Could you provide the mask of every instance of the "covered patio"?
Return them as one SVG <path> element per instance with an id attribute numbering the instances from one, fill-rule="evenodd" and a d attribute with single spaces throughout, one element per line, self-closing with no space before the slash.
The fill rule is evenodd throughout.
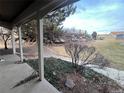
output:
<path id="1" fill-rule="evenodd" d="M 25 79 L 25 77 L 29 76 L 34 70 L 28 65 L 26 63 L 22 64 L 12 64 L 6 65 L 3 63 L 1 64 L 0 62 L 0 93 L 58 93 L 60 92 L 56 89 L 49 83 L 45 80 L 44 75 L 44 67 L 43 48 L 43 19 L 42 19 L 47 13 L 62 7 L 64 7 L 64 6 L 72 3 L 77 1 L 79 0 L 0 0 L 0 26 L 7 28 L 11 30 L 12 42 L 13 51 L 13 55 L 16 55 L 16 48 L 15 43 L 14 30 L 17 30 L 19 33 L 19 40 L 20 58 L 20 62 L 23 62 L 23 51 L 21 29 L 21 25 L 26 23 L 33 19 L 36 19 L 37 21 L 37 29 L 38 37 L 37 35 L 38 50 L 39 68 L 39 77 L 40 81 L 37 81 L 36 79 L 29 82 L 25 84 L 15 88 L 12 88 L 16 82 L 18 82 L 21 80 Z"/>

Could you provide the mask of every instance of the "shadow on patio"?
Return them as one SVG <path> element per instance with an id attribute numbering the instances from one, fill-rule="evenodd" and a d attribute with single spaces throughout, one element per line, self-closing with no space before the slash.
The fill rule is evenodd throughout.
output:
<path id="1" fill-rule="evenodd" d="M 44 79 L 45 80 L 39 81 L 38 82 L 38 78 L 32 80 L 28 82 L 17 87 L 13 88 L 12 87 L 22 80 L 24 80 L 24 79 L 32 74 L 34 70 L 28 65 L 26 63 L 22 64 L 16 64 L 10 63 L 12 64 L 7 64 L 4 62 L 5 63 L 0 63 L 0 92 L 3 93 L 59 93 L 53 86 Z"/>

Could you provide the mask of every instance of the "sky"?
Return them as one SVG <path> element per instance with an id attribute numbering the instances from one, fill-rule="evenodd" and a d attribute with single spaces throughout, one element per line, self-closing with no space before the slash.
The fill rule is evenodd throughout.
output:
<path id="1" fill-rule="evenodd" d="M 79 2 L 75 3 L 75 5 L 77 8 L 75 14 L 72 15 L 67 18 L 66 19 L 63 23 L 65 29 L 66 28 L 72 28 L 84 30 L 87 30 L 88 33 L 92 33 L 94 31 L 98 32 L 100 34 L 108 33 L 114 31 L 124 31 L 124 0 L 80 0 Z"/>

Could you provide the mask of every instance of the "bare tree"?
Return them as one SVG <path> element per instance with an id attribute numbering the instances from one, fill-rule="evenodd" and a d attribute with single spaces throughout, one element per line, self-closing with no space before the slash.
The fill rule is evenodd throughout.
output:
<path id="1" fill-rule="evenodd" d="M 93 47 L 89 47 L 85 44 L 87 43 L 81 43 L 80 45 L 80 42 L 75 42 L 69 41 L 65 43 L 65 50 L 67 54 L 71 57 L 73 66 L 75 67 L 80 63 L 78 62 L 82 62 L 85 63 L 91 56 L 91 54 L 92 56 L 95 51 L 95 48 Z"/>
<path id="2" fill-rule="evenodd" d="M 11 32 L 9 30 L 2 27 L 1 27 L 0 31 L 0 35 L 2 39 L 4 42 L 4 49 L 8 49 L 7 44 L 8 40 L 12 39 L 11 38 Z"/>

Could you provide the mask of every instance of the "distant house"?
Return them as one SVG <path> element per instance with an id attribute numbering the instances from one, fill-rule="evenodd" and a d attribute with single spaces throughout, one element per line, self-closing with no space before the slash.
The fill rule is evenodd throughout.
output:
<path id="1" fill-rule="evenodd" d="M 110 33 L 114 38 L 119 39 L 124 39 L 124 31 L 122 32 L 112 32 Z"/>

